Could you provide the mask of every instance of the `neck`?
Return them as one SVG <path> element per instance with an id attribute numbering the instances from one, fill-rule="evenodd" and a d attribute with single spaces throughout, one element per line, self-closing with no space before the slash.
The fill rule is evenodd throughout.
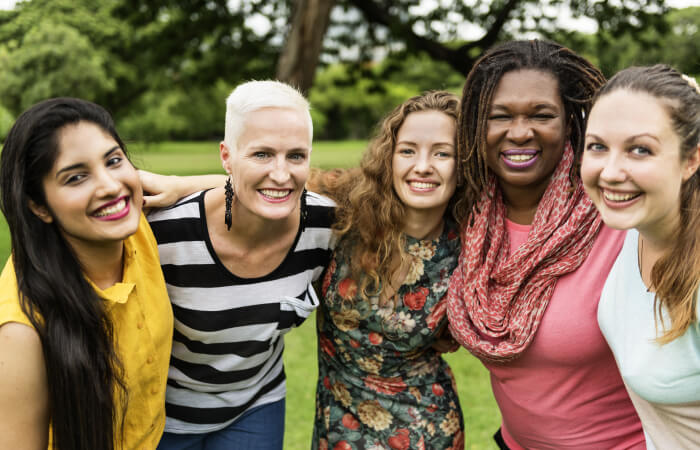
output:
<path id="1" fill-rule="evenodd" d="M 105 245 L 93 246 L 84 246 L 72 245 L 74 251 L 84 273 L 91 281 L 101 289 L 106 289 L 121 281 L 123 272 L 123 263 L 124 245 L 123 240 Z"/>
<path id="2" fill-rule="evenodd" d="M 638 246 L 639 264 L 639 268 L 643 281 L 650 291 L 654 291 L 651 274 L 653 267 L 656 263 L 666 252 L 673 244 L 673 238 L 680 232 L 679 216 L 678 216 L 656 227 L 650 228 L 643 230 L 639 230 L 639 241 Z"/>
<path id="3" fill-rule="evenodd" d="M 403 232 L 407 235 L 419 239 L 434 239 L 438 237 L 442 231 L 443 223 L 443 218 L 446 207 L 445 205 L 437 210 L 411 210 L 407 212 Z"/>
<path id="4" fill-rule="evenodd" d="M 284 219 L 276 220 L 266 219 L 252 213 L 238 202 L 235 197 L 232 204 L 232 225 L 230 231 L 224 223 L 225 207 L 225 201 L 223 189 L 216 189 L 211 192 L 212 196 L 211 207 L 213 220 L 208 222 L 208 228 L 212 231 L 219 233 L 227 239 L 235 241 L 243 247 L 254 248 L 279 240 L 280 236 L 298 229 L 300 220 L 300 205 L 298 204 L 291 214 Z"/>
<path id="5" fill-rule="evenodd" d="M 531 187 L 509 186 L 501 186 L 501 190 L 506 208 L 506 215 L 508 219 L 515 223 L 523 225 L 531 225 L 534 220 L 535 214 L 540 201 L 547 187 L 535 189 Z"/>

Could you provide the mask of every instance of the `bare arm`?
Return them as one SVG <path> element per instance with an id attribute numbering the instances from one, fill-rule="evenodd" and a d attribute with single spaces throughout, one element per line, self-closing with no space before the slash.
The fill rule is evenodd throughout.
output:
<path id="1" fill-rule="evenodd" d="M 0 448 L 6 449 L 25 450 L 46 449 L 48 445 L 48 429 L 49 425 L 48 408 L 48 389 L 46 371 L 40 339 L 36 331 L 28 326 L 12 322 L 0 326 Z"/>
<path id="2" fill-rule="evenodd" d="M 149 208 L 166 207 L 174 204 L 177 200 L 190 194 L 202 190 L 217 187 L 223 187 L 227 177 L 223 175 L 178 176 L 170 176 L 162 175 L 142 170 L 138 170 L 143 187 L 144 193 L 144 207 Z"/>

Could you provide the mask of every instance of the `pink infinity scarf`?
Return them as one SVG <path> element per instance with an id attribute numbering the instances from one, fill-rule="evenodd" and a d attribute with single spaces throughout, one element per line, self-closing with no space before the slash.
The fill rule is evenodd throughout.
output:
<path id="1" fill-rule="evenodd" d="M 454 338 L 477 357 L 490 362 L 505 362 L 517 358 L 531 343 L 554 290 L 558 278 L 577 269 L 590 252 L 601 223 L 601 219 L 578 179 L 572 193 L 568 173 L 574 161 L 574 153 L 568 142 L 563 155 L 539 204 L 526 242 L 510 255 L 509 240 L 505 226 L 506 209 L 494 175 L 478 202 L 479 210 L 473 211 L 474 224 L 462 230 L 462 247 L 458 265 L 450 279 L 447 310 L 451 332 Z"/>

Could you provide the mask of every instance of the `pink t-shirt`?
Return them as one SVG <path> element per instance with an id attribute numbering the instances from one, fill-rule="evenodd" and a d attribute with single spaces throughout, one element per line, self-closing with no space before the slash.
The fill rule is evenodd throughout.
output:
<path id="1" fill-rule="evenodd" d="M 537 332 L 531 344 L 519 358 L 505 365 L 485 364 L 490 371 L 493 391 L 503 417 L 502 432 L 506 444 L 512 449 L 645 449 L 645 443 L 641 424 L 623 384 L 613 356 L 598 327 L 597 308 L 604 282 L 623 244 L 625 233 L 602 226 L 590 253 L 579 269 L 559 279 Z M 530 227 L 507 222 L 511 253 L 526 241 Z"/>

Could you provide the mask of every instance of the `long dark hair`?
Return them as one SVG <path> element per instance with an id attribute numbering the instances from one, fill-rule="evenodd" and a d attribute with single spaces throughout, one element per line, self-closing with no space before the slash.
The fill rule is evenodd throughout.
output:
<path id="1" fill-rule="evenodd" d="M 691 177 L 682 184 L 680 195 L 680 226 L 672 245 L 652 267 L 651 280 L 656 292 L 655 309 L 656 323 L 663 325 L 662 310 L 666 310 L 671 320 L 670 326 L 658 338 L 659 343 L 667 343 L 683 335 L 688 328 L 697 321 L 697 292 L 700 285 L 700 171 L 696 171 Z M 679 158 L 686 160 L 692 156 L 700 143 L 700 91 L 677 71 L 669 66 L 660 64 L 649 67 L 630 67 L 619 72 L 599 91 L 597 99 L 618 90 L 624 90 L 645 93 L 659 99 L 668 111 L 673 128 L 680 140 Z"/>
<path id="2" fill-rule="evenodd" d="M 592 101 L 598 88 L 605 82 L 605 78 L 597 68 L 584 58 L 557 43 L 537 40 L 507 42 L 489 50 L 477 61 L 468 75 L 463 89 L 457 135 L 457 150 L 462 162 L 463 173 L 466 185 L 466 193 L 458 202 L 465 202 L 457 210 L 469 212 L 480 196 L 487 184 L 488 176 L 488 168 L 486 162 L 486 137 L 488 126 L 488 116 L 495 89 L 504 74 L 512 71 L 532 69 L 552 74 L 557 81 L 566 116 L 566 125 L 569 130 L 569 138 L 578 162 L 572 166 L 571 179 L 578 177 L 579 162 L 583 150 L 585 127 Z"/>
<path id="3" fill-rule="evenodd" d="M 47 373 L 50 419 L 54 448 L 61 450 L 75 450 L 114 449 L 117 434 L 123 429 L 123 417 L 117 417 L 118 405 L 125 406 L 126 396 L 121 364 L 116 354 L 113 338 L 113 327 L 107 315 L 102 301 L 83 275 L 79 261 L 61 234 L 56 221 L 46 224 L 29 209 L 30 200 L 41 206 L 47 206 L 42 181 L 57 159 L 59 131 L 67 125 L 84 121 L 94 123 L 106 132 L 126 151 L 125 146 L 117 134 L 110 114 L 95 103 L 73 98 L 54 98 L 34 105 L 19 116 L 6 138 L 0 158 L 0 207 L 7 220 L 11 234 L 12 254 L 22 309 L 40 336 Z"/>

